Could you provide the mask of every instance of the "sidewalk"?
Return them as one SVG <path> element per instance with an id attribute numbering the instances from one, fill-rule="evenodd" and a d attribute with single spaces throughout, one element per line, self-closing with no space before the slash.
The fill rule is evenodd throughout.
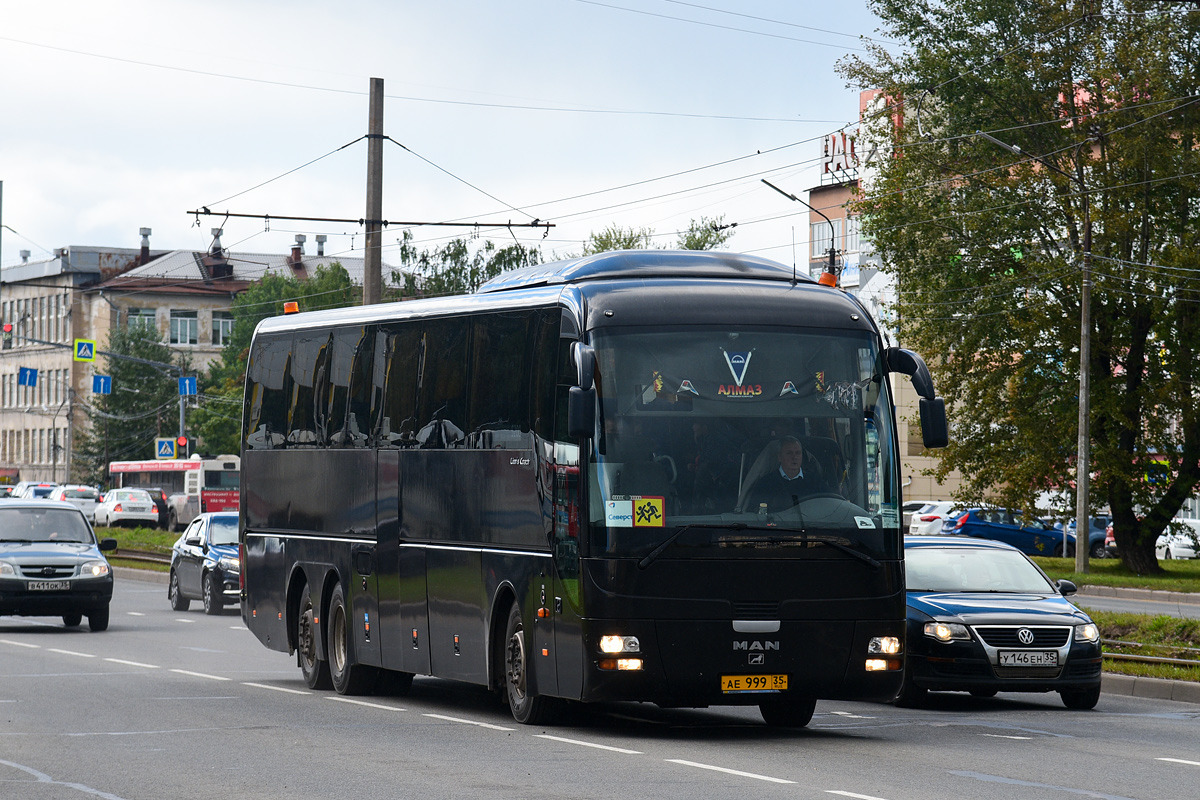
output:
<path id="1" fill-rule="evenodd" d="M 1092 585 L 1083 585 L 1078 587 L 1078 594 L 1082 595 L 1101 596 L 1154 601 L 1169 603 L 1200 604 L 1200 594 L 1129 588 L 1122 588 Z"/>

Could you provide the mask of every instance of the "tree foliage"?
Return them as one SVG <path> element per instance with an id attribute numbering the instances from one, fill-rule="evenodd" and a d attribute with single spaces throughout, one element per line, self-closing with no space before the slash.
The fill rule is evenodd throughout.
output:
<path id="1" fill-rule="evenodd" d="M 653 229 L 645 227 L 640 228 L 626 227 L 613 224 L 598 232 L 592 232 L 584 245 L 583 256 L 604 252 L 631 249 L 655 249 Z M 733 237 L 736 224 L 723 225 L 724 215 L 712 219 L 703 216 L 699 219 L 691 219 L 687 229 L 679 233 L 674 247 L 683 250 L 712 250 L 721 247 Z"/>
<path id="2" fill-rule="evenodd" d="M 401 241 L 400 268 L 393 273 L 393 281 L 399 285 L 402 297 L 454 295 L 474 292 L 484 283 L 504 271 L 541 263 L 541 250 L 518 243 L 499 248 L 490 239 L 473 250 L 468 240 L 459 238 L 433 249 L 418 250 L 412 243 L 412 233 L 406 230 Z"/>
<path id="3" fill-rule="evenodd" d="M 99 373 L 112 376 L 111 394 L 95 396 L 84 408 L 90 425 L 77 433 L 71 468 L 71 480 L 99 486 L 108 483 L 107 462 L 122 460 L 146 460 L 155 458 L 155 437 L 175 437 L 178 433 L 179 413 L 178 376 L 190 373 L 190 362 L 186 355 L 177 356 L 160 338 L 158 330 L 151 326 L 125 326 L 112 329 L 105 348 L 115 356 L 103 356 Z"/>
<path id="4" fill-rule="evenodd" d="M 873 138 L 896 144 L 856 206 L 885 266 L 898 280 L 900 332 L 904 344 L 925 353 L 952 410 L 952 443 L 940 461 L 940 476 L 956 468 L 966 477 L 966 500 L 985 498 L 1029 509 L 1039 491 L 1074 487 L 1085 211 L 1091 213 L 1092 324 L 1090 363 L 1093 501 L 1110 508 L 1121 557 L 1137 572 L 1155 571 L 1154 541 L 1200 481 L 1200 417 L 1197 413 L 1197 348 L 1200 344 L 1200 206 L 1197 177 L 1200 173 L 1200 14 L 1181 14 L 1153 2 L 1021 0 L 873 0 L 884 36 L 903 44 L 890 53 L 878 47 L 842 63 L 843 74 L 862 88 L 880 88 L 892 104 L 865 126 Z M 975 134 L 978 130 L 1022 149 L 1017 155 Z"/>

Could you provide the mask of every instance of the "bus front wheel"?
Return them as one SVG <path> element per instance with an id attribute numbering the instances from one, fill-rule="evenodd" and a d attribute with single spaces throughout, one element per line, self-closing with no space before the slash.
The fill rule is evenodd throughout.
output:
<path id="1" fill-rule="evenodd" d="M 530 664 L 522 618 L 518 607 L 515 603 L 510 610 L 506 630 L 503 662 L 505 687 L 509 705 L 514 718 L 518 723 L 535 725 L 551 723 L 557 714 L 558 704 L 557 699 L 539 696 L 529 690 L 528 675 Z"/>
<path id="2" fill-rule="evenodd" d="M 760 712 L 766 724 L 773 727 L 780 727 L 801 728 L 807 726 L 811 720 L 815 710 L 816 698 L 802 697 L 795 697 L 765 702 L 759 705 Z"/>
<path id="3" fill-rule="evenodd" d="M 332 688 L 328 663 L 319 657 L 317 645 L 317 634 L 314 609 L 311 597 L 306 587 L 301 610 L 297 618 L 296 642 L 298 662 L 307 685 L 310 689 L 321 690 Z"/>
<path id="4" fill-rule="evenodd" d="M 333 687 L 340 695 L 360 695 L 366 693 L 374 686 L 377 675 L 375 668 L 356 663 L 349 620 L 343 587 L 339 583 L 334 589 L 330 601 L 327 650 L 329 657 L 329 672 Z"/>

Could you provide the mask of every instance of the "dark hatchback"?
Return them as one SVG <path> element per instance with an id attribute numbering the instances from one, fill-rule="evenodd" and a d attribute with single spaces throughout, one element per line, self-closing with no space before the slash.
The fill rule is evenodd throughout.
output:
<path id="1" fill-rule="evenodd" d="M 1006 544 L 964 537 L 905 537 L 905 558 L 907 595 L 907 657 L 903 687 L 894 702 L 906 707 L 921 706 L 929 691 L 967 691 L 976 696 L 989 697 L 999 692 L 1059 692 L 1064 704 L 1071 709 L 1091 709 L 1099 702 L 1102 660 L 1098 628 L 1085 613 L 1064 598 L 1076 590 L 1070 581 L 1053 582 L 1026 556 Z"/>
<path id="2" fill-rule="evenodd" d="M 193 599 L 201 600 L 206 614 L 219 614 L 226 603 L 237 603 L 240 595 L 240 569 L 237 513 L 209 513 L 198 514 L 186 528 L 173 547 L 168 587 L 168 598 L 174 611 L 186 611 Z"/>
<path id="3" fill-rule="evenodd" d="M 60 501 L 12 499 L 0 506 L 0 615 L 61 616 L 66 627 L 76 627 L 86 615 L 91 631 L 105 631 L 109 623 L 109 606 L 113 590 L 113 571 L 101 551 L 116 549 L 116 539 L 97 540 L 91 527 L 79 508 Z"/>

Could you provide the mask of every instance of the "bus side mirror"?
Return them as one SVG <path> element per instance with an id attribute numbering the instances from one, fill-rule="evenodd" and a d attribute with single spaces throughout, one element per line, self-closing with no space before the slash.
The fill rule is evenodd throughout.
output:
<path id="1" fill-rule="evenodd" d="M 937 398 L 930 400 L 923 397 L 919 401 L 919 407 L 924 448 L 942 448 L 948 446 L 948 427 L 943 398 Z"/>
<path id="2" fill-rule="evenodd" d="M 594 350 L 591 346 L 577 342 L 573 345 L 574 358 L 577 370 L 577 386 L 584 390 L 592 390 L 595 368 L 595 355 Z"/>
<path id="3" fill-rule="evenodd" d="M 589 438 L 594 435 L 596 420 L 595 408 L 596 404 L 596 395 L 594 387 L 585 389 L 577 386 L 569 388 L 567 421 L 569 435 L 578 438 Z"/>

